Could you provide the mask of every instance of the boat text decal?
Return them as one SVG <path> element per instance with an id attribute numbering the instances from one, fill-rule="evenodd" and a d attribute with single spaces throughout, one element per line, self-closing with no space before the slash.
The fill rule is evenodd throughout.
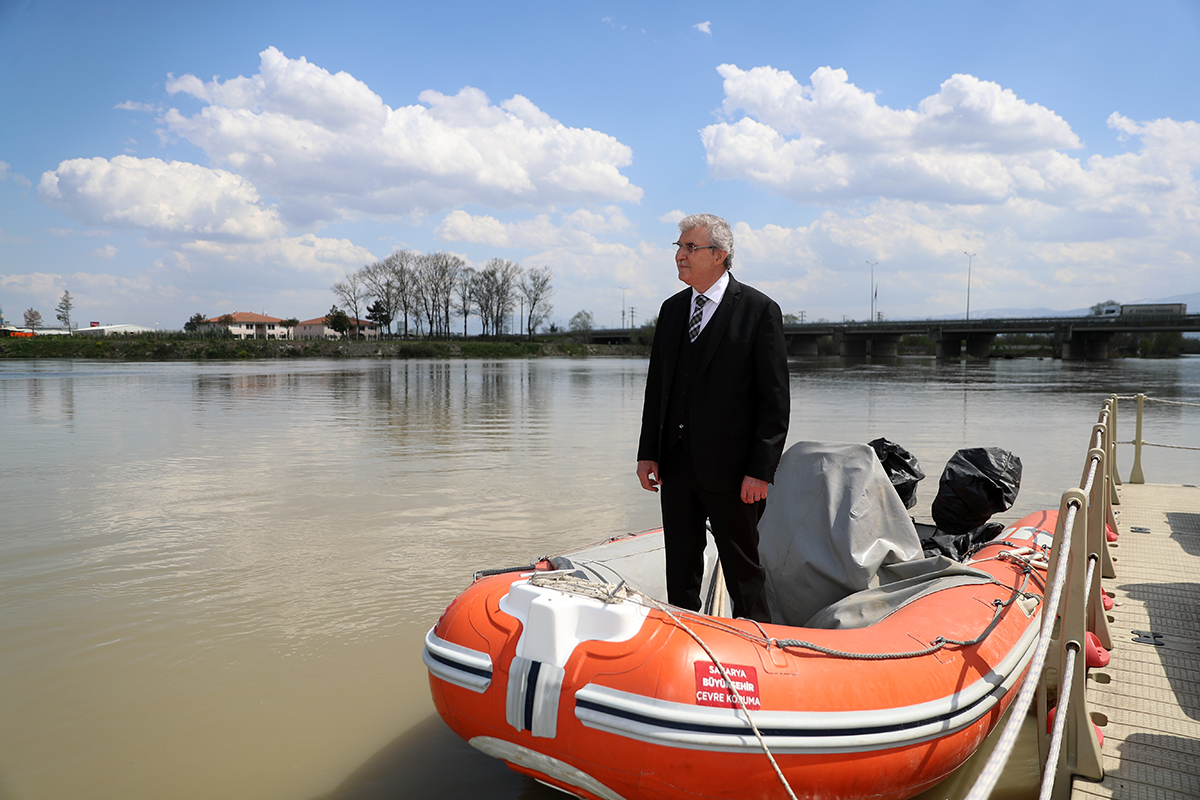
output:
<path id="1" fill-rule="evenodd" d="M 718 667 L 710 661 L 694 662 L 697 705 L 705 706 L 739 708 L 737 703 Z M 752 666 L 725 664 L 725 670 L 734 688 L 741 697 L 747 708 L 754 710 L 761 708 L 756 669 Z"/>

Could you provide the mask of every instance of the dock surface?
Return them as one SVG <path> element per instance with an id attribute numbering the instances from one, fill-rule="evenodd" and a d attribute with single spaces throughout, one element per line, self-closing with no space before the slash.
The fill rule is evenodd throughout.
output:
<path id="1" fill-rule="evenodd" d="M 1075 778 L 1071 800 L 1110 798 L 1121 800 L 1197 800 L 1200 796 L 1200 487 L 1125 484 L 1118 488 L 1121 504 L 1114 506 L 1121 537 L 1112 549 L 1116 578 L 1102 580 L 1103 587 L 1117 601 L 1109 615 L 1113 647 L 1109 666 L 1090 670 L 1087 695 L 1091 711 L 1103 734 L 1105 777 L 1099 782 Z"/>

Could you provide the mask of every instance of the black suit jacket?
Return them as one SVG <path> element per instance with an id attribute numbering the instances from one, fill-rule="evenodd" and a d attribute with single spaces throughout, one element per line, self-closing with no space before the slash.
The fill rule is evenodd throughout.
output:
<path id="1" fill-rule="evenodd" d="M 744 475 L 771 482 L 785 445 L 790 409 L 790 395 L 786 351 L 780 307 L 766 295 L 735 280 L 732 275 L 721 302 L 705 330 L 707 341 L 689 393 L 687 424 L 696 439 L 692 449 L 697 477 L 706 492 L 739 491 Z M 650 358 L 637 459 L 661 462 L 667 408 L 681 345 L 691 308 L 690 287 L 665 300 L 660 309 Z"/>

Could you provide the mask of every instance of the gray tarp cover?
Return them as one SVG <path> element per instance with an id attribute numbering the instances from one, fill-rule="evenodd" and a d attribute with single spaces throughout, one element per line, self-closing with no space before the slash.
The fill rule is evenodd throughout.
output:
<path id="1" fill-rule="evenodd" d="M 913 523 L 872 448 L 864 444 L 801 442 L 790 448 L 782 457 L 760 526 L 760 555 L 767 573 L 768 601 L 774 623 L 799 627 L 856 628 L 872 624 L 916 598 L 959 584 L 989 582 L 991 576 L 944 557 L 925 558 Z M 557 569 L 578 569 L 593 580 L 615 584 L 625 579 L 629 585 L 659 600 L 666 601 L 663 548 L 661 532 L 577 548 L 551 560 Z M 710 539 L 706 555 L 703 597 L 709 597 L 716 564 L 715 547 Z"/>
<path id="2" fill-rule="evenodd" d="M 948 560 L 924 559 L 917 530 L 872 448 L 866 444 L 799 442 L 786 451 L 777 471 L 760 526 L 760 556 L 767 573 L 767 599 L 774 623 L 805 627 L 858 627 L 875 621 L 906 602 L 940 587 L 942 574 L 983 574 Z M 874 592 L 854 600 L 848 596 L 900 581 L 891 591 Z M 813 618 L 833 603 L 841 606 Z M 915 561 L 905 569 L 888 568 Z"/>

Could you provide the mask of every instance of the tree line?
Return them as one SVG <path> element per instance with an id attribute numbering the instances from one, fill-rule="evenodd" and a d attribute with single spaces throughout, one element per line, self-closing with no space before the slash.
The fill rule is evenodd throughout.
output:
<path id="1" fill-rule="evenodd" d="M 454 320 L 461 320 L 464 338 L 470 316 L 480 319 L 483 336 L 497 337 L 511 333 L 513 312 L 520 310 L 519 332 L 531 338 L 553 312 L 549 299 L 553 295 L 552 272 L 547 266 L 524 269 L 519 263 L 495 257 L 476 270 L 459 257 L 442 251 L 427 254 L 399 248 L 384 259 L 365 265 L 330 287 L 337 300 L 326 320 L 343 321 L 336 316 L 339 311 L 354 319 L 364 316 L 392 336 L 395 322 L 402 336 L 413 333 L 434 338 L 450 338 Z"/>
<path id="2" fill-rule="evenodd" d="M 56 317 L 70 334 L 74 329 L 71 314 L 74 303 L 69 291 L 65 290 L 58 303 L 56 307 Z M 42 313 L 31 307 L 24 312 L 23 317 L 24 327 L 36 332 L 38 328 L 44 327 Z M 0 313 L 0 325 L 6 324 L 1 311 Z"/>

